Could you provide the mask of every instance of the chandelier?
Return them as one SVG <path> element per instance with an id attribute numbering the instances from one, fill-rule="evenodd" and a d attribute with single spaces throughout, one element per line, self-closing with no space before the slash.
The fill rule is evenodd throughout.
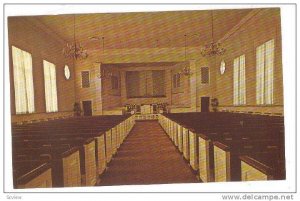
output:
<path id="1" fill-rule="evenodd" d="M 74 21 L 73 32 L 73 43 L 67 43 L 65 47 L 63 49 L 63 54 L 65 58 L 72 58 L 77 60 L 78 59 L 86 59 L 88 56 L 87 50 L 84 50 L 83 46 L 79 43 L 76 42 L 76 33 L 75 28 L 76 30 L 75 14 L 73 17 Z"/>
<path id="2" fill-rule="evenodd" d="M 223 55 L 226 51 L 227 50 L 223 47 L 222 46 L 220 42 L 214 42 L 214 24 L 213 11 L 211 11 L 212 27 L 212 42 L 204 46 L 201 50 L 201 55 L 204 57 L 208 57 L 218 55 Z"/>
<path id="3" fill-rule="evenodd" d="M 190 76 L 192 73 L 190 68 L 187 63 L 186 57 L 187 53 L 186 54 L 187 50 L 186 52 L 187 46 L 187 36 L 186 34 L 184 35 L 185 39 L 185 65 L 181 70 L 180 74 L 182 74 L 186 76 Z"/>

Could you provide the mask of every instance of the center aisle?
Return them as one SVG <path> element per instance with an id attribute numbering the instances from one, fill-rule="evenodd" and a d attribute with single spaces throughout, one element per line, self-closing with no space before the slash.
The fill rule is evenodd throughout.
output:
<path id="1" fill-rule="evenodd" d="M 141 121 L 136 123 L 130 134 L 121 146 L 116 155 L 111 162 L 108 169 L 101 177 L 101 181 L 100 186 L 136 184 L 155 184 L 178 183 L 197 183 L 198 181 L 190 168 L 181 155 L 176 149 L 157 121 Z"/>

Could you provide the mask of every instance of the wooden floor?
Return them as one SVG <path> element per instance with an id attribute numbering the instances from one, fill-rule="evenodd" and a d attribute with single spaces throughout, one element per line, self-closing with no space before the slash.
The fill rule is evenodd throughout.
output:
<path id="1" fill-rule="evenodd" d="M 188 165 L 167 136 L 157 121 L 141 121 L 136 123 L 130 134 L 121 146 L 117 153 L 114 157 L 107 170 L 101 177 L 101 181 L 100 186 L 118 185 L 141 184 L 156 184 L 179 183 L 194 183 L 198 182 L 190 167 Z"/>

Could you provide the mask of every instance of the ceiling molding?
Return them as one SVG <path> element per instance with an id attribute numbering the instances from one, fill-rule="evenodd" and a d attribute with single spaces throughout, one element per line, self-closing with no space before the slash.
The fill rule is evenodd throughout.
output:
<path id="1" fill-rule="evenodd" d="M 220 39 L 217 41 L 223 43 L 225 41 L 238 31 L 241 27 L 256 15 L 264 9 L 254 9 L 251 11 L 243 18 L 231 29 Z"/>

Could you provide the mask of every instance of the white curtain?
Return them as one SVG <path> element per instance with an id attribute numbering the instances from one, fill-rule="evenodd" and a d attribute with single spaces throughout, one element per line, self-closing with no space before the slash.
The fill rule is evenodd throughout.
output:
<path id="1" fill-rule="evenodd" d="M 256 103 L 259 104 L 263 104 L 264 102 L 264 76 L 265 78 L 264 71 L 264 65 L 265 61 L 264 54 L 265 50 L 264 45 L 260 45 L 262 46 L 257 47 L 256 52 Z"/>
<path id="2" fill-rule="evenodd" d="M 16 47 L 12 46 L 13 69 L 14 75 L 14 80 L 15 98 L 16 114 L 28 113 L 32 113 L 35 111 L 34 102 L 34 89 L 33 85 L 32 64 L 32 58 L 31 54 L 20 49 Z"/>
<path id="3" fill-rule="evenodd" d="M 233 71 L 234 75 L 233 83 L 234 81 L 233 88 L 234 92 L 233 94 L 234 98 L 233 96 L 234 105 L 239 105 L 246 104 L 246 86 L 245 67 L 245 55 L 241 55 L 241 56 L 234 59 L 234 67 Z"/>
<path id="4" fill-rule="evenodd" d="M 52 103 L 52 106 L 53 112 L 59 111 L 58 110 L 57 98 L 57 94 L 56 77 L 56 69 L 54 64 L 52 64 L 50 68 L 51 82 L 51 83 L 52 101 L 51 99 Z"/>
<path id="5" fill-rule="evenodd" d="M 245 55 L 241 55 L 243 56 L 240 56 L 239 65 L 239 104 L 246 104 L 246 82 L 245 78 L 246 80 L 245 69 Z"/>
<path id="6" fill-rule="evenodd" d="M 235 58 L 234 60 L 233 73 L 233 103 L 234 105 L 238 105 L 239 103 L 239 58 Z"/>
<path id="7" fill-rule="evenodd" d="M 46 106 L 46 112 L 54 112 L 58 111 L 57 96 L 56 78 L 56 74 L 55 65 L 45 60 L 43 60 L 44 72 L 45 94 Z"/>
<path id="8" fill-rule="evenodd" d="M 273 104 L 273 89 L 274 67 L 274 39 L 273 39 L 261 45 L 256 49 L 256 100 L 257 104 Z"/>
<path id="9" fill-rule="evenodd" d="M 265 87 L 265 104 L 273 104 L 273 78 L 274 60 L 274 40 L 269 40 L 271 41 L 266 42 L 265 47 Z"/>

